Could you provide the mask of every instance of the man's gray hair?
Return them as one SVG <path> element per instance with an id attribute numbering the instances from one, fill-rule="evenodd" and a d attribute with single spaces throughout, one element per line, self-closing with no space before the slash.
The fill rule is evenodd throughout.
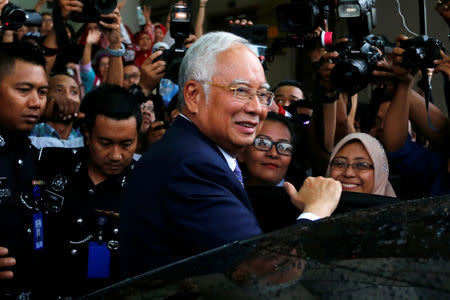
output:
<path id="1" fill-rule="evenodd" d="M 185 102 L 183 94 L 183 88 L 188 80 L 205 81 L 210 81 L 216 72 L 216 56 L 237 44 L 249 45 L 248 41 L 231 33 L 218 31 L 220 32 L 211 32 L 204 35 L 197 40 L 187 51 L 183 59 L 180 67 L 178 84 L 180 89 L 177 108 L 181 111 L 185 105 Z M 208 91 L 208 86 L 204 85 L 205 94 L 207 95 Z"/>

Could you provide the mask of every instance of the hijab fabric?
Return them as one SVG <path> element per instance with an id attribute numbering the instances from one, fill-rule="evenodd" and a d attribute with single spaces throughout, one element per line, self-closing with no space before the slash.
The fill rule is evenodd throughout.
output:
<path id="1" fill-rule="evenodd" d="M 388 179 L 389 175 L 389 167 L 387 158 L 383 146 L 373 137 L 364 133 L 351 133 L 338 142 L 331 153 L 330 162 L 331 162 L 339 151 L 349 142 L 353 140 L 357 140 L 362 143 L 369 155 L 374 165 L 374 187 L 371 194 L 384 195 L 384 196 L 397 197 Z M 330 177 L 330 166 L 329 164 L 326 173 L 326 177 Z"/>

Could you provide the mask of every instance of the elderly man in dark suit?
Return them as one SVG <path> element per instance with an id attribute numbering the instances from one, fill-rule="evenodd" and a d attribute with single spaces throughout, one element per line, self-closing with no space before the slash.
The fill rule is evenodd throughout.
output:
<path id="1" fill-rule="evenodd" d="M 174 122 L 162 140 L 152 146 L 137 165 L 121 203 L 121 256 L 124 275 L 129 276 L 144 272 L 228 243 L 259 235 L 261 231 L 242 183 L 240 171 L 234 158 L 239 152 L 252 143 L 267 114 L 267 108 L 273 100 L 262 66 L 257 57 L 247 46 L 247 41 L 229 33 L 217 32 L 204 35 L 189 48 L 180 68 L 179 85 L 182 89 L 179 108 L 182 113 Z M 287 182 L 286 187 L 295 205 L 302 208 L 306 216 L 317 218 L 329 216 L 335 208 L 339 200 L 341 189 L 339 182 L 323 178 L 310 178 L 299 192 Z"/>

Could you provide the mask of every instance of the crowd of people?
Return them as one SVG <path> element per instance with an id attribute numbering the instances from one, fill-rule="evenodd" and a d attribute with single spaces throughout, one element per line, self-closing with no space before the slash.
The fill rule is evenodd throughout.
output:
<path id="1" fill-rule="evenodd" d="M 178 81 L 167 78 L 166 73 L 176 60 L 166 57 L 174 42 L 170 34 L 170 14 L 165 24 L 152 22 L 150 5 L 141 5 L 145 22 L 135 34 L 122 21 L 120 10 L 126 3 L 121 1 L 111 13 L 102 15 L 99 22 L 85 23 L 77 34 L 67 22 L 73 13 L 83 13 L 83 1 L 61 0 L 54 4 L 53 14 L 43 13 L 41 27 L 2 31 L 0 55 L 0 299 L 69 299 L 84 295 L 124 279 L 235 241 L 246 239 L 294 224 L 308 224 L 331 216 L 338 205 L 343 191 L 361 193 L 386 197 L 386 201 L 448 194 L 450 190 L 450 124 L 445 113 L 432 103 L 426 108 L 424 95 L 414 86 L 419 74 L 403 65 L 402 48 L 394 48 L 392 55 L 379 62 L 374 77 L 372 98 L 366 113 L 358 103 L 357 95 L 347 95 L 335 85 L 330 75 L 339 54 L 319 47 L 308 53 L 317 73 L 318 97 L 312 97 L 301 82 L 287 78 L 271 89 L 259 57 L 252 51 L 247 40 L 225 31 L 203 33 L 207 0 L 199 0 L 196 24 L 184 41 L 184 54 L 179 63 Z M 442 73 L 447 90 L 450 73 L 450 59 L 441 51 L 441 59 L 435 61 L 434 73 Z M 439 0 L 436 11 L 450 23 L 449 1 Z M 34 9 L 38 13 L 46 1 L 40 0 Z M 178 1 L 173 6 L 187 6 L 186 2 Z M 0 0 L 0 11 L 9 1 Z"/>

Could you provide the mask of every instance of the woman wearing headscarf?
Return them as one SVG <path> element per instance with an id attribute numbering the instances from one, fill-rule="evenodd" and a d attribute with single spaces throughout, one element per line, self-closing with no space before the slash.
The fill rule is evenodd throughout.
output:
<path id="1" fill-rule="evenodd" d="M 388 179 L 389 175 L 389 167 L 385 151 L 382 146 L 376 139 L 365 133 L 352 133 L 343 138 L 334 148 L 330 158 L 330 162 L 326 173 L 326 177 L 330 177 L 341 182 L 343 191 L 357 192 L 387 196 L 397 197 Z"/>

